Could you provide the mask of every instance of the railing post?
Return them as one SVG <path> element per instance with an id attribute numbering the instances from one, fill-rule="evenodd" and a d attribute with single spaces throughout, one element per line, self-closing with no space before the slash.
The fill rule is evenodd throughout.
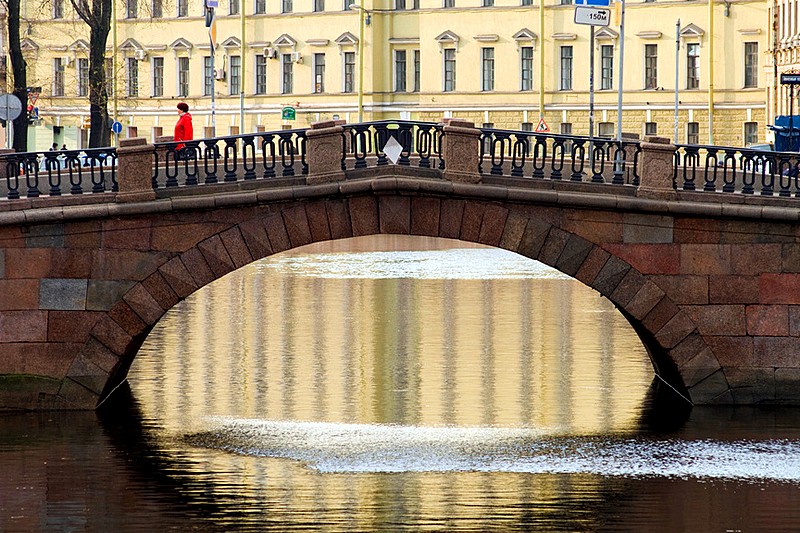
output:
<path id="1" fill-rule="evenodd" d="M 154 158 L 154 146 L 147 143 L 145 138 L 138 137 L 120 140 L 120 145 L 117 149 L 117 178 L 119 189 L 116 199 L 119 202 L 137 202 L 155 200 L 156 196 L 152 183 Z"/>
<path id="2" fill-rule="evenodd" d="M 306 184 L 324 183 L 345 180 L 345 174 L 342 168 L 344 128 L 332 120 L 313 123 L 310 129 L 306 131 L 307 145 L 308 174 L 306 180 Z"/>
<path id="3" fill-rule="evenodd" d="M 479 171 L 479 161 L 480 153 L 479 149 L 480 135 L 480 130 L 476 129 L 473 122 L 451 119 L 445 119 L 443 128 L 442 145 L 442 156 L 445 162 L 445 168 L 443 172 L 443 178 L 454 182 L 478 183 L 482 180 Z"/>
<path id="4" fill-rule="evenodd" d="M 638 164 L 640 179 L 637 196 L 658 199 L 672 199 L 678 197 L 673 185 L 674 167 L 674 157 L 676 146 L 667 138 L 661 137 L 647 136 L 640 145 L 641 149 Z"/>

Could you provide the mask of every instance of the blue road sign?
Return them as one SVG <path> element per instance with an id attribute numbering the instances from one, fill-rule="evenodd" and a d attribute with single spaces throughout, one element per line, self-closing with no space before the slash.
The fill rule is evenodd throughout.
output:
<path id="1" fill-rule="evenodd" d="M 601 7 L 610 7 L 611 1 L 609 0 L 574 0 L 574 5 L 590 6 Z"/>
<path id="2" fill-rule="evenodd" d="M 122 124 L 118 121 L 114 121 L 112 124 L 111 128 L 112 132 L 118 135 L 122 132 L 123 128 Z"/>

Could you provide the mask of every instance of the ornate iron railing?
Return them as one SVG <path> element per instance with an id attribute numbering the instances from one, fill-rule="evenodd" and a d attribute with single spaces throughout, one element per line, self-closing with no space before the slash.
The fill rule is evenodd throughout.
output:
<path id="1" fill-rule="evenodd" d="M 749 195 L 757 194 L 767 196 L 800 197 L 800 154 L 795 153 L 767 151 L 733 147 L 678 144 L 675 154 L 673 185 L 676 190 L 733 193 L 739 193 Z"/>
<path id="2" fill-rule="evenodd" d="M 639 184 L 638 162 L 641 149 L 638 141 L 624 140 L 620 142 L 608 139 L 532 132 L 481 128 L 479 173 L 490 175 L 557 180 L 567 180 L 575 182 L 589 181 L 593 183 L 630 184 L 635 186 Z"/>
<path id="3" fill-rule="evenodd" d="M 5 194 L 8 199 L 17 199 L 22 197 L 33 198 L 45 195 L 50 196 L 60 196 L 64 194 L 78 195 L 86 192 L 99 193 L 118 190 L 117 175 L 117 154 L 113 147 L 78 150 L 9 153 L 0 157 L 6 169 Z"/>
<path id="4" fill-rule="evenodd" d="M 154 143 L 153 188 L 186 186 L 266 179 L 308 174 L 306 129 L 244 134 L 183 142 Z"/>
<path id="5" fill-rule="evenodd" d="M 442 145 L 443 125 L 438 123 L 395 120 L 386 120 L 366 123 L 344 125 L 342 139 L 342 152 L 341 169 L 346 170 L 388 165 L 391 161 L 384 150 L 391 137 L 401 146 L 397 164 L 401 166 L 413 166 L 421 168 L 444 169 L 445 163 L 442 154 Z"/>

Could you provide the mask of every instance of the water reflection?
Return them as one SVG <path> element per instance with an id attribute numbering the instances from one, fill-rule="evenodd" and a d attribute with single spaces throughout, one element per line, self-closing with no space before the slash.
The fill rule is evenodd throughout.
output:
<path id="1" fill-rule="evenodd" d="M 598 294 L 538 263 L 497 249 L 459 249 L 437 252 L 298 252 L 255 264 L 223 278 L 180 305 L 163 319 L 141 350 L 130 378 L 148 416 L 161 418 L 169 429 L 185 431 L 187 419 L 201 427 L 203 416 L 222 415 L 264 419 L 440 426 L 529 426 L 557 432 L 590 433 L 627 430 L 636 422 L 640 403 L 654 375 L 643 348 L 625 320 Z"/>

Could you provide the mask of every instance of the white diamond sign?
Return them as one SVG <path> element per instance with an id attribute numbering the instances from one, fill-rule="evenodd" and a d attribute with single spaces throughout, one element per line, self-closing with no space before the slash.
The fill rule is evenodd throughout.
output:
<path id="1" fill-rule="evenodd" d="M 383 148 L 384 155 L 385 154 L 393 164 L 396 164 L 403 150 L 402 145 L 392 136 L 390 136 L 388 141 Z"/>

